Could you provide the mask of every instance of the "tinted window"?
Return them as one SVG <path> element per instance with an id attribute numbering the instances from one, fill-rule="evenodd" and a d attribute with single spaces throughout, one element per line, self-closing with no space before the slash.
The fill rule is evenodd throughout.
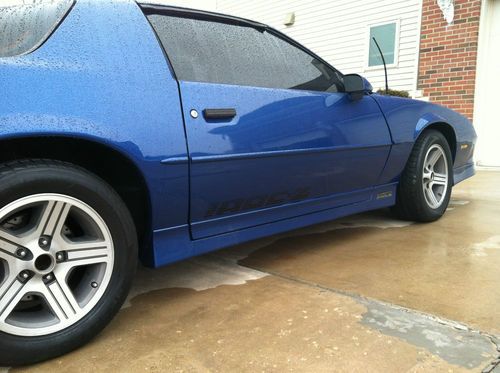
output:
<path id="1" fill-rule="evenodd" d="M 17 1 L 18 5 L 0 5 L 0 57 L 7 57 L 21 54 L 32 51 L 42 44 L 45 40 L 54 30 L 73 4 L 73 0 L 54 0 L 52 1 L 42 0 L 35 3 L 23 5 L 21 1 Z"/>
<path id="2" fill-rule="evenodd" d="M 340 86 L 337 72 L 307 53 L 284 40 L 266 31 L 262 31 L 251 27 L 194 19 L 152 14 L 147 17 L 155 29 L 169 57 L 177 76 L 180 80 L 263 87 L 336 92 Z"/>

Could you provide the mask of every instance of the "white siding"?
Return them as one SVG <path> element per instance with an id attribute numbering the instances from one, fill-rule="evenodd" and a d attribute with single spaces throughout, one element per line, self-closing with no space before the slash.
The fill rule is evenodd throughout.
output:
<path id="1" fill-rule="evenodd" d="M 368 51 L 369 25 L 399 20 L 400 27 L 398 56 L 398 65 L 388 69 L 390 88 L 406 90 L 412 92 L 416 89 L 421 10 L 421 0 L 263 0 L 216 0 L 217 11 L 255 20 L 272 26 L 303 44 L 329 62 L 343 73 L 358 73 L 364 76 L 371 82 L 375 89 L 384 87 L 384 79 L 383 68 L 366 68 Z M 286 15 L 291 12 L 295 12 L 295 25 L 287 27 L 283 25 Z"/>

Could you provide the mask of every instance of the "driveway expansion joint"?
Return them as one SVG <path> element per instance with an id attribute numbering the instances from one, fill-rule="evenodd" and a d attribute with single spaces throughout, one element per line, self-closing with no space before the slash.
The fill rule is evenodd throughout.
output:
<path id="1" fill-rule="evenodd" d="M 498 355 L 496 359 L 491 362 L 490 363 L 487 367 L 483 369 L 481 373 L 487 373 L 500 372 L 500 340 L 498 337 L 492 336 L 485 334 L 491 341 L 491 343 L 495 345 L 497 350 Z"/>
<path id="2" fill-rule="evenodd" d="M 478 348 L 475 356 L 462 356 L 467 353 L 467 349 L 456 347 L 448 355 L 441 340 L 432 341 L 433 336 L 427 336 L 431 343 L 423 343 L 422 339 L 407 337 L 407 330 L 402 333 L 395 333 L 380 327 L 374 327 L 381 333 L 398 337 L 412 344 L 426 349 L 451 363 L 468 368 L 478 368 L 484 364 L 484 358 L 480 360 L 480 355 L 493 347 L 496 353 L 496 355 L 481 372 L 484 373 L 497 373 L 495 368 L 500 367 L 500 338 L 485 332 L 477 330 L 463 323 L 447 319 L 417 310 L 382 301 L 351 292 L 334 288 L 274 271 L 267 270 L 263 270 L 254 266 L 243 264 L 238 260 L 238 265 L 243 266 L 258 271 L 289 281 L 313 288 L 337 294 L 348 297 L 366 306 L 368 311 L 365 315 L 371 312 L 372 309 L 380 308 L 384 309 L 383 313 L 399 312 L 417 320 L 427 320 L 430 323 L 438 324 L 455 332 L 463 335 L 467 335 L 474 340 L 469 346 L 475 347 L 479 344 L 482 344 L 482 349 Z M 428 329 L 422 329 L 422 321 L 420 321 L 419 331 L 428 332 Z M 389 324 L 393 321 L 388 318 Z M 434 346 L 430 345 L 434 342 Z M 412 329 L 414 325 L 409 328 Z"/>

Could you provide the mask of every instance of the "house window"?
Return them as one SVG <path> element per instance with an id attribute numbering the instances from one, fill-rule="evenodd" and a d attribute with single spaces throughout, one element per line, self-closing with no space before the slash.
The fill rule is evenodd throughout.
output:
<path id="1" fill-rule="evenodd" d="M 386 24 L 371 26 L 369 32 L 369 44 L 368 67 L 375 67 L 383 65 L 382 59 L 379 51 L 373 39 L 375 38 L 381 49 L 387 65 L 395 65 L 397 56 L 397 40 L 398 26 L 397 22 L 394 22 Z"/>

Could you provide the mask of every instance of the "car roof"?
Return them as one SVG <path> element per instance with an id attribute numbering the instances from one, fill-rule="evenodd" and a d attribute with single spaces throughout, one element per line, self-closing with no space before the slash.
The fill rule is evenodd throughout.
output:
<path id="1" fill-rule="evenodd" d="M 196 9 L 167 5 L 152 0 L 150 1 L 136 1 L 142 9 L 152 11 L 169 13 L 173 15 L 193 17 L 195 18 L 207 20 L 215 20 L 219 22 L 229 23 L 261 29 L 269 29 L 269 26 L 252 20 L 220 13 Z"/>

